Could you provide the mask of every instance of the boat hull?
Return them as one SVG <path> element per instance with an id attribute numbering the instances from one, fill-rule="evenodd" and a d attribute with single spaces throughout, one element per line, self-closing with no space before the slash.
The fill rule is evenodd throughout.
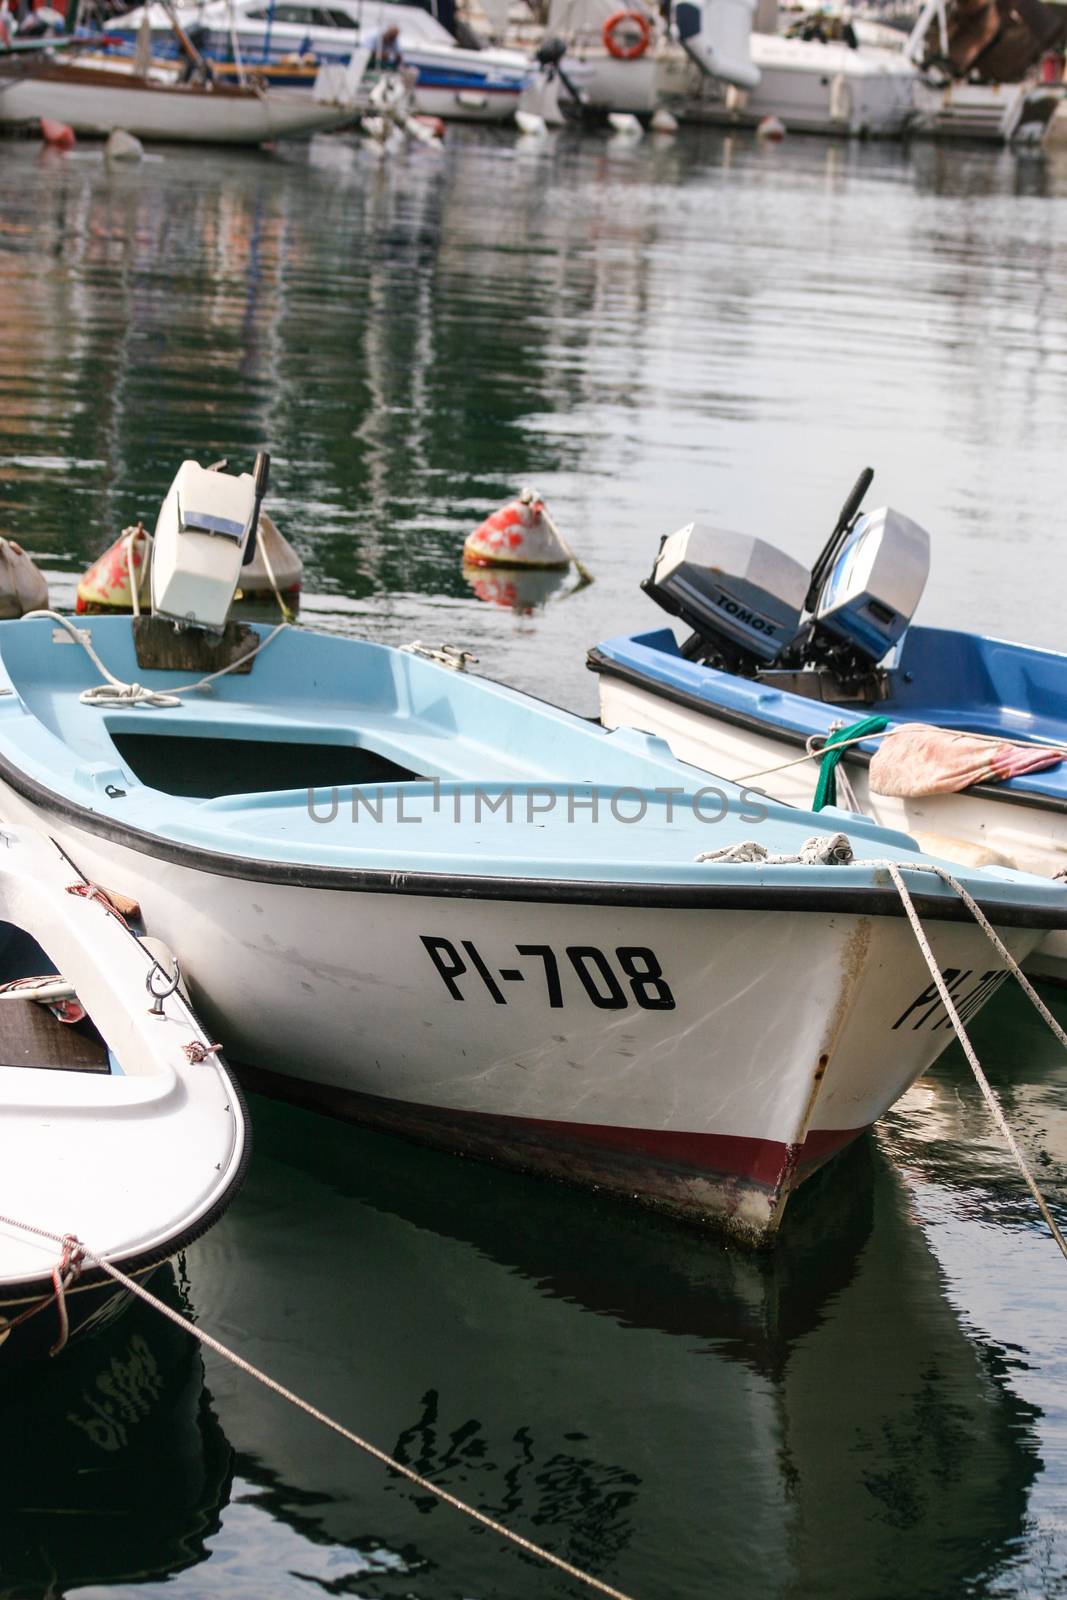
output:
<path id="1" fill-rule="evenodd" d="M 907 67 L 898 53 L 877 49 L 855 52 L 840 44 L 827 45 L 769 35 L 752 34 L 752 56 L 761 76 L 757 88 L 743 95 L 710 78 L 697 83 L 681 114 L 688 120 L 754 128 L 767 116 L 777 116 L 790 131 L 840 136 L 898 138 L 907 131 L 913 114 L 914 69 Z"/>
<path id="2" fill-rule="evenodd" d="M 133 1295 L 112 1280 L 105 1279 L 83 1285 L 74 1284 L 64 1295 L 66 1328 L 65 1334 L 54 1292 L 42 1288 L 41 1282 L 4 1286 L 0 1291 L 0 1372 L 5 1374 L 49 1360 L 54 1348 L 61 1343 L 64 1350 L 80 1346 L 88 1338 L 109 1329 L 132 1303 Z M 16 1320 L 34 1306 L 38 1308 L 22 1322 Z M 147 1279 L 155 1270 L 154 1266 L 138 1275 Z"/>
<path id="3" fill-rule="evenodd" d="M 148 923 L 179 954 L 195 1003 L 234 1059 L 257 1068 L 256 1085 L 429 1142 L 625 1196 L 761 1246 L 773 1241 L 789 1194 L 810 1172 L 872 1124 L 943 1049 L 950 1036 L 914 939 L 903 916 L 858 914 L 794 897 L 792 915 L 757 890 L 752 906 L 670 904 L 670 890 L 591 902 L 558 883 L 502 895 L 442 892 L 320 887 L 250 866 L 246 876 L 192 850 L 153 854 L 38 807 L 7 786 L 0 793 L 5 815 L 42 821 L 92 880 L 138 900 Z M 1001 976 L 998 959 L 969 921 L 930 921 L 933 949 L 965 1004 L 987 997 Z M 1038 935 L 1017 927 L 1004 934 L 1018 956 Z"/>
<path id="4" fill-rule="evenodd" d="M 880 825 L 912 835 L 926 851 L 971 865 L 1007 865 L 1048 878 L 1067 870 L 1067 820 L 1061 810 L 968 791 L 912 797 L 889 797 L 870 791 L 867 762 L 846 756 L 843 765 L 861 810 Z M 780 802 L 807 809 L 811 805 L 817 779 L 816 763 L 799 761 L 803 744 L 753 727 L 691 707 L 643 685 L 626 680 L 601 666 L 598 675 L 601 722 L 607 728 L 630 727 L 662 737 L 676 757 L 694 766 L 735 779 L 752 773 L 751 784 Z M 1037 977 L 1067 982 L 1067 933 L 1046 933 L 1025 962 L 1026 970 Z"/>
<path id="5" fill-rule="evenodd" d="M 272 89 L 261 95 L 224 87 L 210 92 L 194 87 L 123 76 L 108 70 L 63 63 L 5 80 L 0 74 L 0 126 L 26 126 L 47 117 L 67 123 L 78 135 L 105 137 L 118 127 L 146 141 L 255 145 L 281 138 L 307 135 L 335 127 L 353 119 L 353 109 L 317 101 L 311 93 Z"/>
<path id="6" fill-rule="evenodd" d="M 1044 140 L 1063 95 L 1061 85 L 1038 85 L 1032 82 L 1012 83 L 973 83 L 954 81 L 941 88 L 921 81 L 916 83 L 914 132 L 925 137 L 998 143 L 1038 144 Z"/>

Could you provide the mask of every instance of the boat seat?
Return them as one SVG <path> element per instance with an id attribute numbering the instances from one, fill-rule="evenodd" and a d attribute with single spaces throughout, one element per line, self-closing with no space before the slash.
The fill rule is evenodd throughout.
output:
<path id="1" fill-rule="evenodd" d="M 27 999 L 5 999 L 0 1002 L 0 1066 L 24 1067 L 109 1073 L 110 1065 L 107 1047 L 96 1033 L 85 1028 L 84 1024 L 70 1025 L 59 1022 L 46 1005 Z"/>

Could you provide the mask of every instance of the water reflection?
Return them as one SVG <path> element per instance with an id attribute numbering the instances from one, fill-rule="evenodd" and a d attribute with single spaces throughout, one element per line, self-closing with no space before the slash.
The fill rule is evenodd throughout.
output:
<path id="1" fill-rule="evenodd" d="M 70 1351 L 61 1361 L 20 1377 L 18 1389 L 0 1398 L 0 1595 L 15 1600 L 57 1597 L 85 1584 L 145 1583 L 202 1564 L 229 1494 L 233 1455 L 203 1386 L 203 1366 L 193 1341 L 149 1309 L 137 1304 L 111 1330 Z M 155 1274 L 150 1287 L 171 1305 L 183 1304 L 170 1267 Z"/>
<path id="2" fill-rule="evenodd" d="M 197 1307 L 206 1324 L 225 1328 L 249 1356 L 453 1491 L 643 1597 L 689 1594 L 944 1597 L 995 1569 L 1022 1535 L 1030 1486 L 1038 1470 L 1034 1408 L 1017 1398 L 981 1342 L 964 1334 L 897 1174 L 872 1144 L 835 1169 L 832 1194 L 815 1188 L 789 1221 L 787 1248 L 763 1261 L 623 1209 L 256 1100 L 257 1160 L 242 1204 L 193 1252 Z M 391 1480 L 221 1371 L 211 1381 L 245 1476 L 269 1491 L 270 1512 L 318 1542 L 394 1552 L 404 1570 L 378 1573 L 363 1595 L 574 1595 L 575 1587 L 501 1550 L 402 1482 Z"/>
<path id="3" fill-rule="evenodd" d="M 1067 234 L 1055 202 L 1067 189 L 1067 159 L 932 147 L 851 147 L 800 138 L 774 148 L 701 129 L 676 139 L 615 146 L 565 133 L 528 152 L 488 132 L 457 133 L 441 159 L 380 163 L 351 138 L 324 139 L 275 157 L 167 152 L 163 161 L 124 172 L 82 159 L 42 164 L 27 146 L 11 145 L 0 175 L 0 523 L 67 579 L 140 513 L 151 520 L 178 458 L 190 451 L 247 462 L 262 443 L 274 450 L 273 508 L 307 564 L 307 593 L 314 612 L 382 637 L 437 632 L 472 646 L 488 670 L 584 708 L 594 696 L 580 664 L 586 644 L 648 618 L 637 584 L 660 534 L 696 514 L 772 537 L 810 561 L 861 461 L 874 459 L 885 496 L 922 518 L 936 539 L 927 621 L 966 623 L 998 584 L 997 630 L 1055 645 L 1060 623 L 1053 602 L 997 583 L 1005 533 L 1052 577 L 1061 570 L 1056 418 L 1067 375 Z M 536 481 L 599 579 L 571 608 L 545 607 L 522 636 L 476 600 L 456 561 L 466 532 L 524 481 Z"/>
<path id="4" fill-rule="evenodd" d="M 479 601 L 509 610 L 520 616 L 530 616 L 554 598 L 562 598 L 565 586 L 573 592 L 575 584 L 574 575 L 568 571 L 528 570 L 513 568 L 496 568 L 464 563 L 461 568 L 464 578 Z"/>

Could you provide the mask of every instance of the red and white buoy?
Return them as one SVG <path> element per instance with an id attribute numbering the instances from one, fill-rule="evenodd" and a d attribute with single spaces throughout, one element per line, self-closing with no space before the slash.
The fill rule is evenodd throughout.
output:
<path id="1" fill-rule="evenodd" d="M 115 612 L 128 613 L 135 609 L 130 575 L 131 565 L 138 578 L 138 610 L 150 610 L 149 574 L 152 537 L 140 522 L 136 527 L 127 528 L 84 574 L 77 587 L 76 610 L 79 614 Z M 265 511 L 260 512 L 256 548 L 252 561 L 241 572 L 236 598 L 250 600 L 276 598 L 283 611 L 288 611 L 287 602 L 295 602 L 301 589 L 303 570 L 301 559 Z"/>
<path id="2" fill-rule="evenodd" d="M 481 523 L 465 540 L 463 560 L 472 565 L 551 569 L 567 568 L 574 559 L 536 491 L 526 487 L 517 499 L 510 501 Z"/>
<path id="3" fill-rule="evenodd" d="M 131 566 L 137 577 L 139 609 L 149 610 L 148 573 L 152 538 L 141 522 L 134 527 L 127 528 L 89 568 L 77 584 L 75 609 L 78 614 L 117 612 L 129 612 L 134 609 L 131 579 Z"/>
<path id="4" fill-rule="evenodd" d="M 69 151 L 75 147 L 76 141 L 74 131 L 69 125 L 50 118 L 42 117 L 40 121 L 41 136 L 46 146 L 63 151 Z"/>
<path id="5" fill-rule="evenodd" d="M 770 114 L 761 118 L 756 127 L 756 133 L 759 138 L 773 142 L 779 142 L 784 138 L 786 131 L 785 124 L 776 115 Z"/>

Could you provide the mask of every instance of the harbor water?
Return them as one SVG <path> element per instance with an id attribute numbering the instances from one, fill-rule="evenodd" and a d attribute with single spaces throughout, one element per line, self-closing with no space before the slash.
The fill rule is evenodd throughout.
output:
<path id="1" fill-rule="evenodd" d="M 267 155 L 177 151 L 111 170 L 87 144 L 65 158 L 8 141 L 0 158 L 0 533 L 21 541 L 48 574 L 54 604 L 71 605 L 79 573 L 131 521 L 151 522 L 180 459 L 274 457 L 269 511 L 305 561 L 304 622 L 395 643 L 448 641 L 475 653 L 479 670 L 585 713 L 596 708 L 584 650 L 600 638 L 660 621 L 639 587 L 660 535 L 695 517 L 769 538 L 809 564 L 861 467 L 876 467 L 875 494 L 930 529 L 934 558 L 921 618 L 1063 649 L 1062 429 L 1067 397 L 1067 153 L 757 141 L 706 131 L 637 142 L 566 132 L 538 142 L 450 128 L 445 148 L 382 161 L 347 136 Z M 954 1047 L 867 1138 L 800 1192 L 774 1255 L 757 1258 L 621 1204 L 453 1158 L 252 1096 L 255 1155 L 242 1197 L 155 1287 L 253 1362 L 436 1483 L 640 1600 L 973 1600 L 1067 1596 L 1067 1275 Z M 0 1598 L 149 1596 L 165 1582 L 172 1600 L 287 1600 L 330 1594 L 377 1600 L 571 1600 L 585 1591 L 413 1489 L 139 1307 L 70 1358 L 0 1394 Z M 1067 1059 L 1018 995 L 1002 992 L 972 1030 L 985 1066 L 1061 1220 L 1067 1221 Z M 462 571 L 464 535 L 524 482 L 536 485 L 596 579 Z"/>

